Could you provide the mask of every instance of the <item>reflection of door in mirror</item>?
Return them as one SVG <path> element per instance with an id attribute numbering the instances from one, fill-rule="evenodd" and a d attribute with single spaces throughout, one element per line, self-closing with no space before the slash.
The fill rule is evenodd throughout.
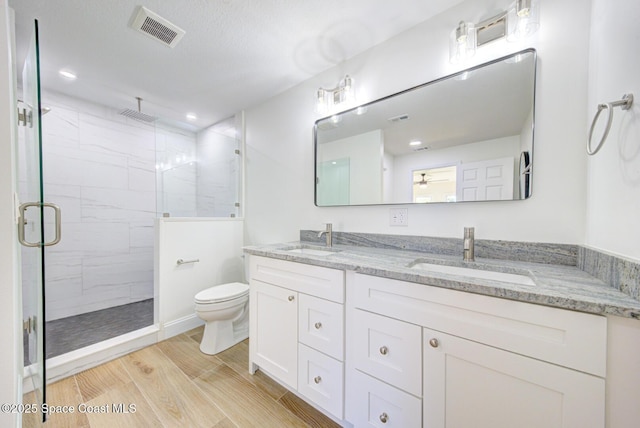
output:
<path id="1" fill-rule="evenodd" d="M 350 158 L 344 158 L 323 162 L 318 165 L 317 182 L 317 205 L 349 205 L 350 201 Z"/>
<path id="2" fill-rule="evenodd" d="M 507 157 L 476 162 L 464 163 L 459 166 L 457 177 L 457 201 L 463 201 L 509 200 L 514 199 L 513 191 L 514 169 L 514 159 L 511 157 Z"/>
<path id="3" fill-rule="evenodd" d="M 422 169 L 412 171 L 413 179 L 413 203 L 456 202 L 456 165 L 442 167 Z"/>

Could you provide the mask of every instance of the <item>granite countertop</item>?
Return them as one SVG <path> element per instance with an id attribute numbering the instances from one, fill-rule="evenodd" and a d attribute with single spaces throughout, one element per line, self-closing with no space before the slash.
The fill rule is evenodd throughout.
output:
<path id="1" fill-rule="evenodd" d="M 244 251 L 249 254 L 337 269 L 354 271 L 358 273 L 411 282 L 525 302 L 601 315 L 612 315 L 640 319 L 640 302 L 574 266 L 481 258 L 476 257 L 475 262 L 463 262 L 462 258 L 449 255 L 392 249 L 339 245 L 328 248 L 296 241 L 269 245 L 244 247 Z M 426 263 L 522 275 L 533 280 L 534 285 L 491 279 L 485 279 L 464 275 L 430 271 L 426 268 L 411 267 L 418 263 Z M 308 252 L 296 253 L 289 250 L 300 249 L 330 251 L 329 255 L 319 255 Z"/>

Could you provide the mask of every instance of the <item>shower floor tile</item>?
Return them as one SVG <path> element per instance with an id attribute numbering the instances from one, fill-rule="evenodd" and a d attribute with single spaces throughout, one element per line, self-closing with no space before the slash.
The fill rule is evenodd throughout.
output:
<path id="1" fill-rule="evenodd" d="M 153 298 L 142 301 L 51 321 L 45 322 L 46 358 L 50 358 L 100 342 L 114 337 L 152 325 L 154 321 L 154 309 Z"/>

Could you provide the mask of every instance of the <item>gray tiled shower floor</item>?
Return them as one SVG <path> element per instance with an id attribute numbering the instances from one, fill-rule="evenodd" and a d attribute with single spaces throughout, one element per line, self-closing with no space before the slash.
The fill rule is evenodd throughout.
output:
<path id="1" fill-rule="evenodd" d="M 46 334 L 45 339 L 46 358 L 50 358 L 130 332 L 153 324 L 153 298 L 142 301 L 60 319 L 46 322 L 45 327 Z"/>

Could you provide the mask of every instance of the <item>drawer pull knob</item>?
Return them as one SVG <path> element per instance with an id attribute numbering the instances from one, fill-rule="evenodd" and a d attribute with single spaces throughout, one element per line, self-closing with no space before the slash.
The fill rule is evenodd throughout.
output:
<path id="1" fill-rule="evenodd" d="M 438 339 L 434 338 L 433 338 L 429 340 L 429 343 L 431 347 L 436 348 L 439 346 L 439 342 Z"/>
<path id="2" fill-rule="evenodd" d="M 314 382 L 317 384 L 319 384 L 322 380 L 320 376 L 316 376 L 314 379 Z"/>
<path id="3" fill-rule="evenodd" d="M 388 420 L 388 415 L 386 413 L 382 413 L 379 418 L 382 423 L 386 423 Z"/>
<path id="4" fill-rule="evenodd" d="M 320 322 L 316 322 L 314 325 L 315 328 L 318 329 L 322 328 L 322 323 Z"/>
<path id="5" fill-rule="evenodd" d="M 382 355 L 386 355 L 388 354 L 388 350 L 387 346 L 382 346 L 379 351 Z"/>
<path id="6" fill-rule="evenodd" d="M 293 295 L 289 295 L 291 296 L 288 296 L 288 301 L 290 301 L 290 302 L 294 300 L 295 297 Z"/>

